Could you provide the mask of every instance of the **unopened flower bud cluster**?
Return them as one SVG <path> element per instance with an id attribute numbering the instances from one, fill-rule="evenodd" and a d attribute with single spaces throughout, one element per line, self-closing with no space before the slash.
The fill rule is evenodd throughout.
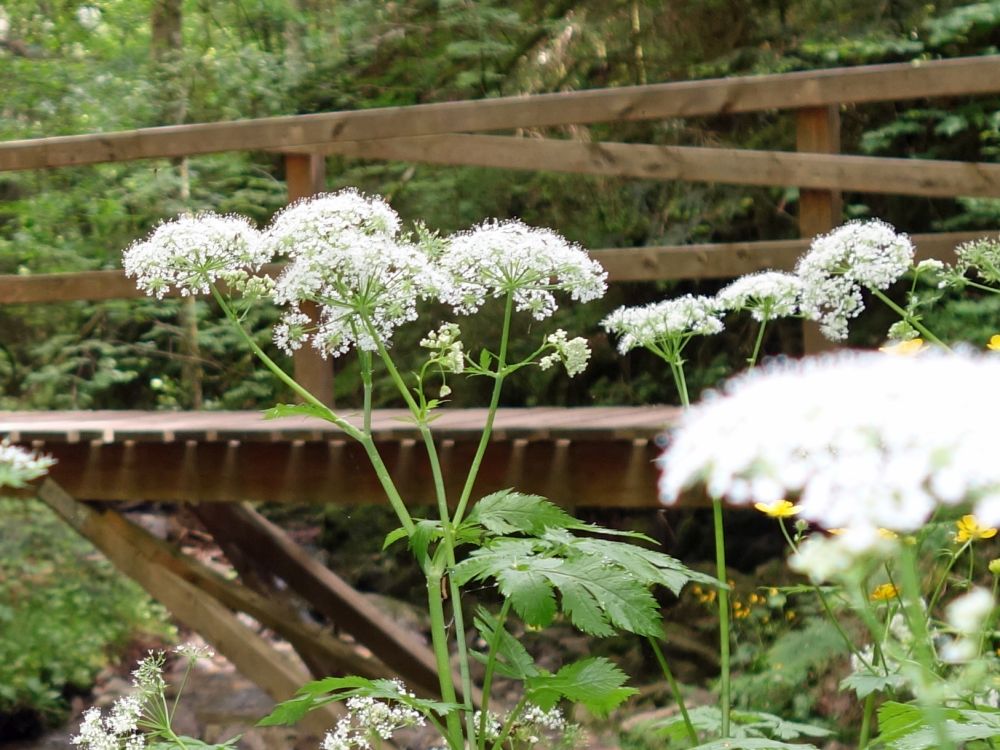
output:
<path id="1" fill-rule="evenodd" d="M 546 338 L 546 344 L 555 350 L 541 359 L 538 364 L 542 370 L 546 370 L 561 362 L 564 366 L 568 375 L 572 377 L 584 371 L 591 356 L 591 352 L 586 340 L 580 336 L 571 340 L 567 340 L 567 334 L 563 329 L 559 329 Z"/>

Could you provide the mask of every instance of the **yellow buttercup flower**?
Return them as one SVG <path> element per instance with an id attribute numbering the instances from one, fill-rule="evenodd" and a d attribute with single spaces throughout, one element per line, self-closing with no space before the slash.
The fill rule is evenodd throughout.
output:
<path id="1" fill-rule="evenodd" d="M 994 334 L 990 339 L 987 345 L 987 349 L 994 351 L 1000 351 L 1000 334 Z"/>
<path id="2" fill-rule="evenodd" d="M 879 527 L 877 530 L 878 535 L 882 538 L 891 541 L 898 539 L 898 534 L 891 530 L 884 528 Z"/>
<path id="3" fill-rule="evenodd" d="M 786 500 L 780 500 L 769 504 L 761 503 L 755 503 L 754 508 L 772 518 L 787 518 L 795 515 L 799 513 L 801 508 Z"/>
<path id="4" fill-rule="evenodd" d="M 908 340 L 880 347 L 879 351 L 890 354 L 901 356 L 912 356 L 917 354 L 927 348 L 922 338 L 915 338 Z"/>
<path id="5" fill-rule="evenodd" d="M 986 527 L 981 526 L 974 515 L 969 514 L 964 516 L 956 522 L 957 531 L 955 537 L 955 541 L 961 543 L 991 538 L 997 535 L 998 531 L 996 528 Z"/>
<path id="6" fill-rule="evenodd" d="M 898 596 L 898 590 L 894 584 L 890 583 L 884 583 L 875 588 L 871 594 L 870 597 L 872 601 L 885 601 L 899 597 Z"/>

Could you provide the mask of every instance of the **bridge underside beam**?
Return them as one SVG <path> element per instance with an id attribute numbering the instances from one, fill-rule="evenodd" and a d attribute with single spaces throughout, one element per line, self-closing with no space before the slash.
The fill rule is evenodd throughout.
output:
<path id="1" fill-rule="evenodd" d="M 318 504 L 367 504 L 384 502 L 384 494 L 361 446 L 347 441 L 227 442 L 178 441 L 171 443 L 139 442 L 33 442 L 35 446 L 58 459 L 50 475 L 75 498 L 105 501 L 225 502 L 249 501 Z M 506 487 L 541 495 L 561 505 L 587 507 L 657 507 L 655 460 L 660 450 L 653 439 L 590 440 L 513 440 L 492 445 L 486 453 L 476 490 L 478 497 Z M 411 506 L 434 505 L 433 484 L 423 447 L 412 440 L 392 440 L 377 445 L 402 496 Z M 472 441 L 445 441 L 438 445 L 449 497 L 458 496 L 476 447 Z"/>

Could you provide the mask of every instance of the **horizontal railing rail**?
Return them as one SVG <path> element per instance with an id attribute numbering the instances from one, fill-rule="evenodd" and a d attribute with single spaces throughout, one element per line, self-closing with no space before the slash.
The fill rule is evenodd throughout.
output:
<path id="1" fill-rule="evenodd" d="M 103 133 L 49 137 L 0 143 L 0 171 L 39 169 L 158 158 L 171 158 L 234 151 L 291 149 L 332 143 L 453 133 L 493 131 L 580 124 L 705 116 L 770 110 L 815 108 L 833 105 L 997 93 L 1000 88 L 1000 55 L 822 70 L 758 76 L 701 80 L 557 93 L 211 123 L 192 124 Z"/>

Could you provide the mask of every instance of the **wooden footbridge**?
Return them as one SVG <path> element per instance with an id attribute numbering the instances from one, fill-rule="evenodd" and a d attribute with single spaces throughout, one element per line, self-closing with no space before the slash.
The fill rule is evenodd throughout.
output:
<path id="1" fill-rule="evenodd" d="M 322 191 L 326 155 L 653 179 L 799 187 L 799 219 L 802 238 L 830 229 L 841 221 L 840 190 L 908 195 L 1000 197 L 1000 165 L 840 155 L 840 109 L 897 100 L 1000 94 L 1000 56 L 969 58 L 643 86 L 158 128 L 0 143 L 0 172 L 66 167 L 117 161 L 178 158 L 226 151 L 265 150 L 283 152 L 290 199 Z M 37 494 L 114 562 L 278 699 L 286 697 L 307 678 L 233 614 L 241 611 L 287 638 L 314 676 L 347 672 L 375 675 L 396 673 L 427 694 L 438 688 L 433 659 L 425 645 L 375 608 L 254 510 L 251 502 L 328 503 L 381 502 L 381 492 L 362 452 L 333 427 L 295 419 L 264 422 L 256 412 L 0 412 L 0 434 L 51 453 L 60 460 Z M 512 486 L 580 506 L 654 506 L 656 437 L 677 413 L 671 407 L 501 410 L 477 492 Z M 523 137 L 524 131 L 557 133 L 562 126 L 749 113 L 789 109 L 795 119 L 797 151 L 787 152 L 600 142 L 577 139 Z M 726 244 L 606 249 L 593 251 L 615 281 L 732 277 L 763 268 L 790 268 L 809 240 L 796 239 Z M 230 581 L 116 513 L 114 502 L 130 499 L 188 503 L 239 571 L 240 582 Z M 83 273 L 0 277 L 0 304 L 41 304 L 140 297 L 120 270 Z M 377 412 L 373 426 L 378 446 L 405 498 L 430 505 L 429 475 L 414 433 L 393 410 Z M 455 485 L 465 474 L 485 412 L 474 409 L 447 411 L 435 425 L 447 484 Z M 304 352 L 294 362 L 298 379 L 328 402 L 332 397 L 332 370 L 328 364 Z M 914 237 L 920 256 L 948 259 L 956 244 L 984 233 L 923 234 Z M 335 630 L 301 619 L 291 592 L 327 618 Z M 513 130 L 520 135 L 482 135 Z"/>

